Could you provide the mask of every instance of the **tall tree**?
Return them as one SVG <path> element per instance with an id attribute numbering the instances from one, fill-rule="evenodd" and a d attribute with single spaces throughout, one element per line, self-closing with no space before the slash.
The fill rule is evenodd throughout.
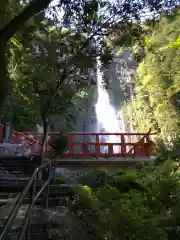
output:
<path id="1" fill-rule="evenodd" d="M 167 142 L 169 138 L 173 139 L 179 136 L 179 121 L 180 117 L 179 112 L 179 103 L 178 99 L 180 86 L 179 83 L 179 57 L 180 53 L 179 48 L 179 30 L 177 27 L 180 21 L 179 15 L 179 11 L 176 10 L 169 15 L 162 16 L 159 22 L 158 20 L 153 31 L 146 35 L 144 45 L 145 56 L 139 65 L 135 82 L 135 98 L 131 104 L 131 121 L 136 125 L 133 127 L 143 130 L 147 130 L 151 128 L 161 133 L 161 137 Z"/>
<path id="2" fill-rule="evenodd" d="M 38 13 L 47 7 L 51 1 L 52 0 L 34 0 L 36 1 L 31 1 L 28 6 L 24 7 L 24 8 L 18 15 L 14 17 L 1 29 L 0 34 L 0 109 L 1 109 L 8 92 L 9 83 L 7 71 L 7 58 L 6 54 L 7 44 L 8 42 L 13 36 L 30 18 Z"/>
<path id="3" fill-rule="evenodd" d="M 155 9 L 161 9 L 167 7 L 167 4 L 162 4 L 167 1 L 162 1 L 159 3 L 154 4 L 154 2 L 150 1 L 142 1 L 141 3 L 137 3 L 133 1 L 129 1 L 127 0 L 122 3 L 118 1 L 114 3 L 109 1 L 101 0 L 93 1 L 79 0 L 73 1 L 75 0 L 59 0 L 48 10 L 51 15 L 56 19 L 56 24 L 66 27 L 75 29 L 80 32 L 80 31 L 89 36 L 92 40 L 93 34 L 97 36 L 100 32 L 102 32 L 108 24 L 108 28 L 115 20 L 116 22 L 130 19 L 139 18 L 137 12 L 147 8 L 147 5 L 151 7 L 151 12 Z M 13 14 L 11 19 L 7 19 L 1 27 L 0 34 L 0 109 L 2 106 L 8 91 L 9 82 L 8 78 L 9 78 L 7 71 L 7 63 L 8 59 L 6 54 L 8 41 L 24 26 L 27 21 L 40 12 L 46 9 L 52 0 L 34 0 L 32 1 L 16 1 L 20 6 L 20 10 L 15 14 Z M 2 9 L 8 8 L 8 4 L 12 3 L 12 0 L 6 1 L 2 0 L 0 5 L 6 6 L 7 7 Z M 82 46 L 82 49 L 88 45 L 84 43 Z M 100 7 L 99 13 L 97 14 L 98 7 Z M 63 15 L 59 23 L 60 16 L 58 15 Z M 176 0 L 174 4 L 178 1 Z"/>

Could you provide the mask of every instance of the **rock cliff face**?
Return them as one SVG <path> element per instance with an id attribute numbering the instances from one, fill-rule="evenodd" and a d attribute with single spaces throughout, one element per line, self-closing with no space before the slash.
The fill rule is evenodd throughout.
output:
<path id="1" fill-rule="evenodd" d="M 113 61 L 107 69 L 104 69 L 104 73 L 106 82 L 108 82 L 107 87 L 107 92 L 108 92 L 111 105 L 114 106 L 117 113 L 121 111 L 122 105 L 127 101 L 132 98 L 132 79 L 137 67 L 137 63 L 133 60 L 129 51 L 125 51 L 123 54 L 115 56 Z M 98 98 L 98 94 L 97 87 L 93 86 L 91 89 L 89 96 L 89 100 L 84 113 L 84 119 L 81 119 L 81 124 L 80 121 L 77 125 L 77 131 L 88 132 L 96 132 L 101 131 L 101 127 L 98 121 L 96 113 L 96 107 L 95 107 Z M 120 123 L 127 120 L 120 118 L 125 117 L 120 114 L 119 115 Z M 93 72 L 93 77 L 97 82 L 97 79 Z"/>
<path id="2" fill-rule="evenodd" d="M 108 94 L 110 103 L 115 109 L 118 121 L 119 128 L 119 132 L 131 132 L 132 130 L 123 112 L 122 107 L 128 100 L 132 99 L 133 95 L 133 88 L 132 79 L 137 67 L 137 63 L 133 60 L 129 51 L 125 51 L 123 54 L 115 55 L 113 62 L 109 66 L 109 67 L 103 70 L 106 83 L 107 81 L 107 86 L 106 90 Z M 77 123 L 75 127 L 75 131 L 80 132 L 102 132 L 107 130 L 103 128 L 99 121 L 97 117 L 96 110 L 96 105 L 98 98 L 98 89 L 97 84 L 94 86 L 90 86 L 87 103 L 81 114 L 77 119 Z M 90 71 L 90 76 L 94 82 L 97 82 L 96 70 Z M 90 140 L 78 135 L 74 140 L 78 142 L 82 141 L 86 141 Z M 76 146 L 76 151 L 80 151 L 80 146 Z M 95 140 L 93 136 L 89 137 L 91 141 Z M 108 114 L 107 112 L 107 117 L 109 117 Z M 106 108 L 106 106 L 103 107 Z"/>
<path id="3" fill-rule="evenodd" d="M 137 67 L 137 63 L 133 60 L 129 51 L 125 51 L 124 53 L 115 55 L 113 60 L 109 67 L 103 70 L 104 72 L 105 79 L 107 83 L 107 90 L 109 97 L 111 105 L 115 108 L 116 112 L 119 117 L 119 122 L 126 122 L 126 119 L 121 119 L 125 117 L 121 112 L 122 105 L 127 101 L 133 97 L 133 86 L 132 79 Z M 75 131 L 82 132 L 99 132 L 102 130 L 96 114 L 96 106 L 97 101 L 98 97 L 97 85 L 89 86 L 88 100 L 81 114 L 77 113 L 77 123 L 75 127 Z M 59 120 L 59 117 L 55 117 L 53 125 L 53 131 L 60 131 L 60 129 L 64 129 L 65 127 L 63 122 Z M 97 82 L 96 70 L 89 71 L 91 76 L 89 77 L 93 79 L 93 82 Z M 37 130 L 41 132 L 42 130 L 39 126 Z"/>

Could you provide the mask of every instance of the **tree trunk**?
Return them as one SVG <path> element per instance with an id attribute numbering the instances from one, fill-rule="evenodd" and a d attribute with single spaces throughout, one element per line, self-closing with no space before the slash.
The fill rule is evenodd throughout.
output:
<path id="1" fill-rule="evenodd" d="M 0 40 L 5 42 L 4 43 L 6 44 L 17 31 L 33 16 L 45 9 L 49 4 L 52 0 L 34 0 L 36 1 L 31 1 L 31 3 L 20 13 L 16 16 L 7 24 L 5 26 L 0 32 Z"/>
<path id="2" fill-rule="evenodd" d="M 9 83 L 7 75 L 6 63 L 5 48 L 5 43 L 4 45 L 1 41 L 0 43 L 0 110 L 2 110 L 7 94 L 9 86 Z"/>
<path id="3" fill-rule="evenodd" d="M 47 117 L 43 116 L 42 115 L 43 127 L 43 136 L 42 140 L 41 155 L 41 164 L 42 164 L 44 163 L 44 159 L 47 147 L 48 139 L 48 132 L 49 122 Z"/>

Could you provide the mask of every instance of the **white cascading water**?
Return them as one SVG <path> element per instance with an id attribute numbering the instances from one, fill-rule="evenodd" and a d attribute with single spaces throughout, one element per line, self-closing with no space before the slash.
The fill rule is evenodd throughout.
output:
<path id="1" fill-rule="evenodd" d="M 123 125 L 120 127 L 118 122 L 116 113 L 115 109 L 110 103 L 109 95 L 108 91 L 104 88 L 103 78 L 103 74 L 101 70 L 101 62 L 99 56 L 97 59 L 97 85 L 98 97 L 96 105 L 96 113 L 98 121 L 99 121 L 107 133 L 109 132 L 112 133 L 117 133 L 125 129 L 122 113 L 120 111 L 120 116 L 122 121 L 121 125 Z M 116 143 L 120 142 L 120 138 L 119 137 L 114 135 L 110 135 L 106 141 L 114 143 Z M 119 146 L 115 146 L 113 149 L 114 153 L 118 153 L 120 152 L 120 148 Z"/>

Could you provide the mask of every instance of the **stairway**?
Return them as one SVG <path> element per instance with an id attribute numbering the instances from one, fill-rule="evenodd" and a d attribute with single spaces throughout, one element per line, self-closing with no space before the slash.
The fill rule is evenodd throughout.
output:
<path id="1" fill-rule="evenodd" d="M 20 193 L 22 190 L 15 192 L 14 191 L 14 186 L 16 186 L 20 183 L 25 182 L 27 183 L 33 170 L 30 159 L 28 157 L 20 156 L 1 156 L 0 159 L 0 206 L 4 205 L 9 199 L 16 197 L 16 195 Z"/>
<path id="2" fill-rule="evenodd" d="M 34 179 L 33 169 L 35 168 L 35 163 L 26 157 L 17 157 L 13 157 L 0 158 L 0 223 L 0 240 L 18 240 L 20 232 L 22 231 L 22 227 L 25 226 L 25 220 L 30 218 L 26 218 L 25 215 L 32 202 L 32 188 L 27 188 L 29 181 L 33 183 Z M 53 168 L 49 168 L 51 172 L 51 178 L 50 185 L 48 181 L 49 188 L 48 209 L 44 207 L 46 202 L 46 197 L 48 193 L 46 189 L 42 191 L 35 203 L 32 213 L 31 224 L 29 238 L 25 237 L 21 239 L 28 240 L 32 239 L 35 240 L 45 239 L 44 233 L 47 228 L 57 227 L 57 221 L 52 220 L 52 210 L 49 208 L 59 205 L 63 197 L 71 196 L 73 194 L 70 186 L 65 184 L 63 185 L 58 185 L 54 184 L 53 179 Z M 8 236 L 1 237 L 2 232 L 5 225 L 10 213 L 16 209 L 15 218 L 10 226 L 10 230 L 8 227 Z M 40 181 L 36 181 L 35 196 L 41 190 L 48 180 L 48 178 Z M 42 165 L 38 167 L 43 169 L 47 171 L 47 168 Z M 25 190 L 26 192 L 22 200 L 21 197 Z M 52 166 L 52 164 L 48 165 L 50 162 L 44 165 Z M 20 204 L 18 205 L 18 201 Z"/>
<path id="3" fill-rule="evenodd" d="M 30 231 L 30 236 L 28 239 L 38 240 L 43 239 L 45 234 L 43 234 L 46 230 L 47 229 L 53 228 L 57 228 L 59 223 L 59 218 L 56 217 L 57 213 L 52 210 L 53 207 L 59 205 L 62 197 L 58 197 L 49 199 L 50 202 L 48 210 L 44 208 L 44 203 L 42 198 L 37 203 L 33 209 L 32 214 L 31 226 Z M 8 234 L 7 238 L 3 238 L 3 240 L 18 240 L 18 237 L 21 231 L 24 224 L 25 216 L 30 202 L 29 200 L 31 199 L 26 198 L 24 202 L 19 209 L 18 213 L 8 233 Z M 19 193 L 17 196 L 13 198 L 8 200 L 0 209 L 0 234 L 7 219 L 16 202 L 18 197 L 19 197 Z M 64 216 L 62 213 L 61 218 Z M 25 236 L 24 240 L 27 240 Z"/>
<path id="4" fill-rule="evenodd" d="M 3 206 L 10 199 L 16 198 L 15 197 L 21 192 L 13 192 L 13 186 L 4 191 L 4 187 L 10 185 L 16 185 L 20 182 L 25 181 L 27 182 L 29 180 L 30 174 L 30 167 L 29 160 L 27 157 L 13 156 L 1 156 L 0 159 L 0 206 Z"/>
<path id="5" fill-rule="evenodd" d="M 37 240 L 44 239 L 45 235 L 47 235 L 44 230 L 51 228 L 56 227 L 60 224 L 60 220 L 66 215 L 66 212 L 64 208 L 64 213 L 62 210 L 62 214 L 58 219 L 57 214 L 56 214 L 50 209 L 45 209 L 41 207 L 36 206 L 33 210 L 32 215 L 32 219 L 30 231 L 30 235 L 29 240 L 34 239 L 32 240 Z M 7 239 L 8 240 L 14 240 L 18 239 L 19 233 L 20 235 L 22 225 L 24 220 L 26 211 L 27 211 L 28 205 L 23 205 L 19 210 L 19 211 L 13 225 L 12 226 L 8 234 Z M 0 232 L 7 219 L 7 217 L 12 209 L 14 205 L 15 199 L 14 200 L 8 203 L 5 207 L 0 210 Z M 26 236 L 24 239 L 27 240 Z"/>
<path id="6" fill-rule="evenodd" d="M 1 197 L 0 204 L 0 230 L 2 231 L 4 225 L 7 219 L 7 218 L 15 205 L 18 198 L 23 189 L 27 184 L 33 171 L 33 163 L 30 158 L 23 156 L 1 156 L 0 159 L 0 199 Z M 21 225 L 24 218 L 27 207 L 30 202 L 28 198 L 26 201 L 26 205 L 22 205 L 19 210 L 16 218 L 7 237 L 3 238 L 6 240 L 7 239 L 13 240 L 17 239 L 21 229 Z M 17 191 L 14 191 L 14 186 L 16 189 L 19 184 L 22 185 L 23 183 L 23 187 L 18 189 Z M 35 232 L 39 233 L 40 231 L 40 226 L 38 226 L 38 231 Z M 33 239 L 40 239 L 38 238 L 40 237 L 36 238 L 32 235 Z"/>

